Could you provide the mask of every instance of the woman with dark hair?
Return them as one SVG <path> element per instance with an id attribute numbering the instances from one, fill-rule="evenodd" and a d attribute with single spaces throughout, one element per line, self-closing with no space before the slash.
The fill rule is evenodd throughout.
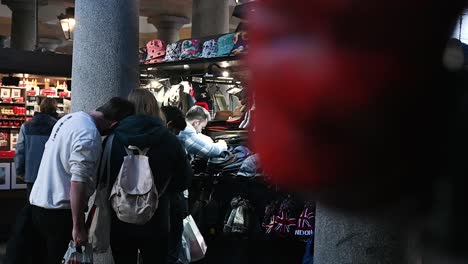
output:
<path id="1" fill-rule="evenodd" d="M 188 162 L 186 154 L 176 136 L 171 133 L 162 119 L 156 99 L 152 93 L 144 89 L 135 89 L 130 94 L 128 98 L 135 106 L 136 115 L 131 116 L 121 121 L 114 131 L 114 138 L 112 142 L 110 161 L 110 180 L 111 186 L 115 182 L 124 159 L 127 155 L 126 148 L 133 146 L 143 149 L 149 148 L 147 154 L 156 187 L 160 196 L 157 210 L 149 221 L 142 225 L 131 224 L 119 220 L 113 209 L 111 219 L 111 246 L 115 264 L 121 264 L 135 263 L 139 249 L 144 263 L 166 263 L 169 249 L 169 244 L 168 240 L 170 228 L 170 208 L 171 198 L 174 193 L 179 193 L 188 188 L 192 175 L 191 168 Z M 163 186 L 168 186 L 165 191 Z"/>

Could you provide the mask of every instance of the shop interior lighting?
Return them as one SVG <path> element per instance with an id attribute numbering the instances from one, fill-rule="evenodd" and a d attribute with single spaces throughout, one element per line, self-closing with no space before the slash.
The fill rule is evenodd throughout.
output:
<path id="1" fill-rule="evenodd" d="M 231 65 L 227 62 L 225 61 L 221 63 L 221 67 L 226 68 L 227 68 Z"/>
<path id="2" fill-rule="evenodd" d="M 75 27 L 76 22 L 74 16 L 74 8 L 72 7 L 68 7 L 70 8 L 66 8 L 65 14 L 60 14 L 58 17 L 59 20 L 64 34 L 65 39 L 71 41 L 73 40 Z"/>
<path id="3" fill-rule="evenodd" d="M 222 76 L 226 78 L 226 77 L 230 77 L 228 76 L 230 75 L 228 71 L 223 71 Z"/>

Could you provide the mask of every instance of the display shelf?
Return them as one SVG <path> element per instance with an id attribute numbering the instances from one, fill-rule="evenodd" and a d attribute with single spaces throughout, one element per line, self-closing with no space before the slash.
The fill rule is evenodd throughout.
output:
<path id="1" fill-rule="evenodd" d="M 19 131 L 20 127 L 10 126 L 9 126 L 0 126 L 0 129 L 18 129 Z"/>
<path id="2" fill-rule="evenodd" d="M 0 86 L 0 88 L 16 89 L 26 89 L 26 87 L 14 86 Z"/>
<path id="3" fill-rule="evenodd" d="M 0 106 L 3 105 L 19 105 L 23 106 L 25 105 L 24 101 L 23 103 L 15 102 L 8 102 L 10 103 L 6 102 L 0 102 Z"/>
<path id="4" fill-rule="evenodd" d="M 0 114 L 0 116 L 16 117 L 23 117 L 26 115 L 22 115 L 10 114 Z"/>
<path id="5" fill-rule="evenodd" d="M 49 96 L 39 95 L 25 95 L 28 97 L 32 97 L 47 98 L 62 99 L 72 100 L 71 99 L 71 97 L 54 96 Z"/>
<path id="6" fill-rule="evenodd" d="M 0 116 L 0 120 L 16 121 L 24 121 L 24 118 L 1 118 Z"/>
<path id="7" fill-rule="evenodd" d="M 228 61 L 234 61 L 239 60 L 244 56 L 240 55 L 236 55 L 234 56 L 225 56 L 210 58 L 200 58 L 194 59 L 182 60 L 167 62 L 163 62 L 151 64 L 140 64 L 140 68 L 159 68 L 167 66 L 171 66 L 186 65 L 212 63 Z"/>

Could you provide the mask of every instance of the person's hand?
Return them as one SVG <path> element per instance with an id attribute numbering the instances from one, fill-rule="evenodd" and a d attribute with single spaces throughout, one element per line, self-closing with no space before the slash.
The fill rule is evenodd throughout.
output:
<path id="1" fill-rule="evenodd" d="M 227 148 L 227 143 L 223 140 L 219 140 L 217 143 L 224 147 L 226 150 Z"/>
<path id="2" fill-rule="evenodd" d="M 83 246 L 87 244 L 88 242 L 88 235 L 87 231 L 85 227 L 74 226 L 73 228 L 72 235 L 73 240 L 75 243 L 76 247 Z"/>

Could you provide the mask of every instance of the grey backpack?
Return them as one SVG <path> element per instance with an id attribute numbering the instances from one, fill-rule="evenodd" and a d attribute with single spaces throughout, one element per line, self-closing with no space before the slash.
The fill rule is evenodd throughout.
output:
<path id="1" fill-rule="evenodd" d="M 124 157 L 124 160 L 121 166 L 120 171 L 110 193 L 110 198 L 111 205 L 119 220 L 128 223 L 141 225 L 146 223 L 152 218 L 158 207 L 159 198 L 164 192 L 168 185 L 170 180 L 166 184 L 159 195 L 154 180 L 153 175 L 149 163 L 149 159 L 147 155 L 149 148 L 142 150 L 134 146 L 129 146 L 125 148 L 128 155 Z M 133 150 L 137 150 L 139 154 L 135 155 Z"/>

